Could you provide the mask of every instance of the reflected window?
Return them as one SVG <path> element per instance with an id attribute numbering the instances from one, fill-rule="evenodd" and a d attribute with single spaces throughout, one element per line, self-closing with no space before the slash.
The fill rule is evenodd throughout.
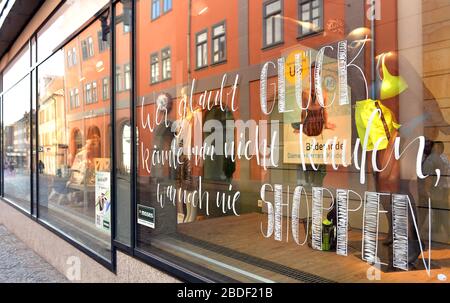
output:
<path id="1" fill-rule="evenodd" d="M 124 84 L 123 81 L 123 76 L 121 72 L 121 68 L 122 67 L 118 66 L 116 68 L 116 82 L 115 84 L 117 93 L 118 92 L 123 91 Z"/>
<path id="2" fill-rule="evenodd" d="M 159 57 L 157 53 L 151 55 L 151 83 L 157 83 L 159 80 Z"/>
<path id="3" fill-rule="evenodd" d="M 92 100 L 91 85 L 89 82 L 87 85 L 86 83 L 85 90 L 85 103 L 87 104 L 91 104 L 92 102 Z"/>
<path id="4" fill-rule="evenodd" d="M 234 161 L 231 161 L 232 158 L 226 157 L 224 140 L 226 140 L 228 148 L 234 140 L 234 128 L 227 125 L 227 121 L 234 122 L 233 114 L 227 108 L 223 112 L 219 107 L 215 107 L 206 114 L 205 125 L 211 123 L 216 123 L 217 127 L 212 128 L 212 132 L 204 132 L 204 137 L 214 136 L 221 139 L 220 142 L 213 141 L 210 146 L 215 150 L 216 154 L 213 160 L 209 157 L 205 158 L 203 173 L 205 180 L 222 181 L 231 181 L 234 173 L 236 169 L 236 165 Z M 218 131 L 223 132 L 218 136 Z M 217 129 L 220 124 L 221 129 Z"/>
<path id="5" fill-rule="evenodd" d="M 163 0 L 163 12 L 165 13 L 171 10 L 172 8 L 172 0 Z"/>
<path id="6" fill-rule="evenodd" d="M 104 101 L 108 99 L 109 99 L 109 78 L 104 78 L 102 82 L 102 97 Z"/>
<path id="7" fill-rule="evenodd" d="M 68 50 L 67 55 L 67 61 L 68 67 L 71 67 L 72 65 L 72 51 L 70 50 Z"/>
<path id="8" fill-rule="evenodd" d="M 131 30 L 131 23 L 132 9 L 129 7 L 124 7 L 123 10 L 123 32 L 125 33 L 129 33 Z"/>
<path id="9" fill-rule="evenodd" d="M 165 80 L 170 79 L 171 77 L 171 52 L 170 48 L 169 48 L 162 50 L 162 56 L 161 54 L 162 62 L 162 79 Z"/>
<path id="10" fill-rule="evenodd" d="M 208 34 L 206 30 L 202 32 L 201 32 L 196 35 L 196 60 L 197 58 L 196 64 L 196 68 L 200 68 L 204 67 L 208 65 L 208 55 L 207 44 Z"/>
<path id="11" fill-rule="evenodd" d="M 300 26 L 299 33 L 300 31 L 300 36 L 304 36 L 309 34 L 316 33 L 323 30 L 323 0 L 299 0 L 299 16 Z"/>
<path id="12" fill-rule="evenodd" d="M 270 46 L 282 42 L 283 37 L 282 28 L 282 4 L 281 0 L 275 0 L 277 1 L 272 1 L 264 4 L 264 15 L 263 26 L 264 34 L 264 46 Z"/>
<path id="13" fill-rule="evenodd" d="M 98 99 L 97 83 L 95 80 L 92 84 L 92 92 L 91 90 L 92 96 L 92 101 L 93 103 L 97 103 Z"/>
<path id="14" fill-rule="evenodd" d="M 152 0 L 152 4 L 151 15 L 152 20 L 157 19 L 161 14 L 161 0 Z"/>
<path id="15" fill-rule="evenodd" d="M 98 38 L 99 52 L 102 52 L 108 49 L 109 47 L 109 32 L 107 36 L 107 41 L 103 40 L 103 35 L 102 31 L 99 31 L 98 34 Z"/>
<path id="16" fill-rule="evenodd" d="M 3 95 L 3 170 L 4 196 L 23 209 L 30 213 L 31 190 L 30 181 L 31 168 L 30 161 L 31 140 L 30 117 L 30 78 L 27 76 Z"/>
<path id="17" fill-rule="evenodd" d="M 212 57 L 213 63 L 216 63 L 221 62 L 226 60 L 226 30 L 225 23 L 212 27 Z"/>
<path id="18" fill-rule="evenodd" d="M 93 41 L 92 37 L 88 37 L 88 38 L 82 41 L 81 40 L 82 54 L 83 60 L 86 60 L 94 56 L 94 48 Z"/>
<path id="19" fill-rule="evenodd" d="M 125 90 L 130 90 L 131 88 L 131 73 L 130 64 L 126 64 L 124 67 L 125 71 L 124 79 L 125 83 L 124 82 L 125 88 Z"/>
<path id="20" fill-rule="evenodd" d="M 80 68 L 67 68 L 64 64 L 64 54 L 68 52 L 71 42 L 53 55 L 38 67 L 39 99 L 38 128 L 40 143 L 38 164 L 40 168 L 39 180 L 39 214 L 42 221 L 63 232 L 69 237 L 97 253 L 104 259 L 109 261 L 111 257 L 111 229 L 110 164 L 111 160 L 110 149 L 111 144 L 110 125 L 110 105 L 106 102 L 98 102 L 99 84 L 98 79 L 109 79 L 109 52 L 103 53 L 101 59 L 104 63 L 104 68 L 100 70 L 95 68 L 95 62 L 101 61 L 95 57 L 101 53 L 93 51 L 94 44 L 92 38 L 85 33 L 97 33 L 101 31 L 101 22 L 97 20 L 78 36 L 74 38 L 74 42 L 82 46 L 82 57 L 96 59 L 80 61 Z M 90 106 L 82 107 L 80 102 Z M 82 78 L 82 86 L 78 87 L 80 82 Z M 70 102 L 70 107 L 65 106 Z"/>

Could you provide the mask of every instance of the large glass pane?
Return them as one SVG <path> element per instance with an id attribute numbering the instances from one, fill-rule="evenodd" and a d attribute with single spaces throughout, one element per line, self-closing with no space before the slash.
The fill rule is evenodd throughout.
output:
<path id="1" fill-rule="evenodd" d="M 131 8 L 131 1 L 124 1 L 116 5 L 116 20 L 118 20 L 116 27 L 116 43 L 115 47 L 116 53 L 116 64 L 120 66 L 124 66 L 124 78 L 125 90 L 116 92 L 116 136 L 116 169 L 116 188 L 115 186 L 116 196 L 117 213 L 116 222 L 116 240 L 124 244 L 130 245 L 131 239 L 131 183 L 132 161 L 131 155 L 133 151 L 131 127 L 131 72 L 131 35 L 127 34 L 123 32 L 123 22 L 125 22 L 127 16 L 123 13 L 129 11 L 126 9 Z"/>
<path id="2" fill-rule="evenodd" d="M 31 136 L 30 121 L 30 91 L 31 89 L 29 76 L 27 76 L 3 95 L 3 157 L 4 179 L 4 196 L 28 212 L 30 211 L 31 192 L 31 188 L 30 184 L 31 180 L 31 168 L 30 164 L 31 156 L 30 152 L 31 148 L 30 140 Z"/>
<path id="3" fill-rule="evenodd" d="M 51 18 L 38 33 L 37 38 L 38 61 L 40 61 L 51 55 L 55 48 L 87 21 L 103 7 L 110 2 L 107 0 L 98 0 L 94 1 L 90 0 L 74 0 L 70 1 L 66 1 Z M 94 33 L 92 37 L 97 36 Z"/>
<path id="4" fill-rule="evenodd" d="M 87 102 L 93 98 L 82 93 L 85 88 L 93 83 L 101 83 L 104 78 L 110 76 L 110 52 L 98 52 L 99 45 L 95 42 L 95 56 L 85 61 L 78 62 L 77 68 L 69 67 L 65 64 L 67 51 L 75 48 L 80 54 L 81 41 L 101 30 L 101 22 L 97 21 L 38 67 L 38 80 L 39 90 L 38 101 L 39 187 L 39 213 L 40 219 L 60 230 L 70 237 L 91 249 L 107 260 L 111 257 L 110 249 L 111 215 L 110 181 L 111 139 L 110 102 Z"/>
<path id="5" fill-rule="evenodd" d="M 139 0 L 137 4 L 137 102 L 136 106 L 137 150 L 137 247 L 142 252 L 159 256 L 195 272 L 220 281 L 267 282 L 438 282 L 450 276 L 450 212 L 448 177 L 450 151 L 449 120 L 450 39 L 448 1 L 403 0 L 383 1 L 373 20 L 365 1 L 344 0 L 326 1 L 279 1 L 268 8 L 263 5 L 268 1 L 201 1 L 174 1 L 173 13 L 161 16 L 157 22 L 147 22 L 151 0 Z M 197 69 L 202 57 L 218 46 L 201 47 L 198 34 L 225 20 L 227 25 L 226 62 Z M 150 85 L 150 57 L 169 47 L 171 51 L 173 76 L 170 80 Z M 265 8 L 271 13 L 281 9 L 284 15 L 265 19 Z M 299 33 L 317 33 L 299 38 Z M 302 16 L 302 4 L 308 17 Z"/>
<path id="6" fill-rule="evenodd" d="M 8 66 L 3 73 L 3 86 L 4 92 L 10 88 L 14 85 L 25 76 L 29 72 L 30 68 L 30 49 L 27 44 L 22 51 L 17 54 L 15 58 Z"/>

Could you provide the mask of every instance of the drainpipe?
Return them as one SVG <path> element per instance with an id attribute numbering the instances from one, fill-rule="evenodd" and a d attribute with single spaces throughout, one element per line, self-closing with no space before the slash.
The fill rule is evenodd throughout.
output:
<path id="1" fill-rule="evenodd" d="M 192 14 L 192 0 L 188 0 L 188 10 L 187 39 L 187 81 L 188 87 L 191 80 L 191 34 Z"/>

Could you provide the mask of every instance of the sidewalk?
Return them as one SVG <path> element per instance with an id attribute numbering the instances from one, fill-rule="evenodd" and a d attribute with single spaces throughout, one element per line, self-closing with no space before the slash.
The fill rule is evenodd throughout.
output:
<path id="1" fill-rule="evenodd" d="M 67 282 L 67 279 L 60 273 L 43 259 L 7 230 L 4 226 L 0 225 L 0 283 L 56 283 Z"/>

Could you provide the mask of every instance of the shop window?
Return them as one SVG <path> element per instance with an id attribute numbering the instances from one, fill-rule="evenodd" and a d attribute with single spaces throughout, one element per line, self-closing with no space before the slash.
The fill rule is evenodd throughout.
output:
<path id="1" fill-rule="evenodd" d="M 9 199 L 12 202 L 27 212 L 30 212 L 31 206 L 31 188 L 30 183 L 31 169 L 30 156 L 31 148 L 30 109 L 30 79 L 28 75 L 26 77 L 7 91 L 3 96 L 3 128 L 2 132 L 3 138 L 3 179 L 4 197 Z"/>
<path id="2" fill-rule="evenodd" d="M 156 53 L 151 55 L 151 83 L 153 84 L 158 82 L 159 80 L 159 55 Z"/>
<path id="3" fill-rule="evenodd" d="M 225 23 L 212 27 L 212 59 L 213 63 L 217 63 L 222 62 L 226 60 L 226 30 Z"/>
<path id="4" fill-rule="evenodd" d="M 264 3 L 263 14 L 263 19 L 264 41 L 264 46 L 271 46 L 282 42 L 283 38 L 283 30 L 282 7 L 282 0 L 275 0 L 277 1 L 272 1 Z"/>
<path id="5" fill-rule="evenodd" d="M 115 106 L 115 134 L 111 134 L 115 137 L 115 150 L 116 164 L 114 178 L 114 182 L 115 186 L 114 190 L 116 203 L 115 232 L 113 236 L 116 241 L 131 248 L 132 231 L 131 214 L 132 205 L 131 196 L 133 186 L 132 183 L 132 175 L 133 144 L 133 138 L 131 122 L 133 111 L 131 104 L 132 96 L 132 65 L 128 63 L 124 66 L 125 72 L 125 86 L 128 90 L 116 94 L 116 100 L 120 102 L 120 106 Z M 120 52 L 121 56 L 116 58 L 116 64 L 121 64 L 132 61 L 132 54 L 133 52 L 131 35 L 116 35 L 115 46 L 116 52 Z M 125 17 L 123 26 L 131 26 L 131 6 L 132 1 L 116 2 L 116 19 L 120 16 L 122 8 L 125 16 L 129 14 L 129 24 Z M 115 27 L 118 33 L 122 26 L 119 22 Z M 144 74 L 148 73 L 148 65 L 146 65 L 146 70 Z M 149 60 L 146 54 L 147 61 Z"/>
<path id="6" fill-rule="evenodd" d="M 23 78 L 29 71 L 31 62 L 30 61 L 30 49 L 27 44 L 16 56 L 8 65 L 2 72 L 2 87 L 3 91 L 6 91 L 13 86 Z"/>
<path id="7" fill-rule="evenodd" d="M 299 32 L 300 36 L 304 36 L 310 34 L 319 32 L 323 30 L 323 0 L 299 0 L 299 21 L 301 21 L 299 28 Z"/>
<path id="8" fill-rule="evenodd" d="M 208 34 L 206 30 L 202 32 L 201 32 L 196 35 L 196 67 L 199 68 L 206 67 L 208 64 L 208 51 L 207 47 L 208 41 Z"/>
<path id="9" fill-rule="evenodd" d="M 160 45 L 170 45 L 173 65 L 181 66 L 171 80 L 157 87 L 148 85 L 149 77 L 136 77 L 136 125 L 130 127 L 134 137 L 136 183 L 136 199 L 135 244 L 139 253 L 162 259 L 208 280 L 224 282 L 361 282 L 397 282 L 438 281 L 437 273 L 448 271 L 450 244 L 449 178 L 450 134 L 448 115 L 450 53 L 443 45 L 448 42 L 450 17 L 437 21 L 434 17 L 446 7 L 444 3 L 424 7 L 422 1 L 380 1 L 383 12 L 390 12 L 389 22 L 374 20 L 374 33 L 368 25 L 366 5 L 346 5 L 350 1 L 208 1 L 208 9 L 193 0 L 192 12 L 180 12 L 186 22 L 174 33 L 184 37 L 192 24 L 192 40 L 173 42 L 173 36 L 159 34 L 173 31 L 173 22 L 162 22 L 156 31 L 147 23 L 152 0 L 138 0 L 136 14 L 136 75 L 149 74 L 149 62 L 156 64 L 151 76 L 163 74 L 162 51 L 152 60 L 146 43 L 156 36 Z M 128 157 L 122 150 L 128 147 L 128 110 L 124 117 L 117 115 L 117 163 L 126 162 Z M 214 42 L 225 33 L 224 63 L 214 68 L 197 69 L 214 63 L 221 57 L 220 44 Z M 128 174 L 117 176 L 118 188 L 128 188 Z M 124 202 L 120 221 L 130 217 Z M 223 29 L 213 19 L 218 16 L 227 22 Z M 314 24 L 327 35 L 311 35 L 318 30 Z M 395 160 L 396 139 L 400 158 Z M 181 162 L 168 162 L 172 155 Z M 411 24 L 417 25 L 414 31 L 408 30 Z"/>
<path id="10" fill-rule="evenodd" d="M 111 160 L 110 149 L 111 144 L 110 125 L 110 105 L 106 102 L 98 103 L 98 73 L 92 73 L 90 69 L 64 69 L 64 56 L 69 46 L 58 51 L 38 67 L 38 78 L 40 90 L 38 101 L 38 125 L 39 137 L 42 139 L 38 162 L 43 171 L 38 175 L 39 193 L 39 219 L 89 250 L 99 255 L 102 260 L 109 263 L 111 259 L 111 229 L 110 164 Z M 100 53 L 93 53 L 93 38 L 88 38 L 81 41 L 83 58 L 90 57 L 97 59 Z M 104 66 L 101 72 L 104 80 L 109 77 L 109 53 L 105 52 L 101 56 Z M 96 21 L 79 35 L 86 37 L 86 32 L 97 33 L 101 30 L 101 21 Z M 83 102 L 92 106 L 81 108 L 78 84 L 83 78 L 82 94 Z M 81 114 L 76 116 L 70 111 L 76 108 Z M 92 114 L 94 109 L 106 114 L 98 115 Z M 66 108 L 65 104 L 70 102 L 70 109 Z M 80 38 L 75 37 L 74 42 Z"/>
<path id="11" fill-rule="evenodd" d="M 171 78 L 171 49 L 169 48 L 165 49 L 164 49 L 161 54 L 162 62 L 162 80 L 166 80 Z"/>

